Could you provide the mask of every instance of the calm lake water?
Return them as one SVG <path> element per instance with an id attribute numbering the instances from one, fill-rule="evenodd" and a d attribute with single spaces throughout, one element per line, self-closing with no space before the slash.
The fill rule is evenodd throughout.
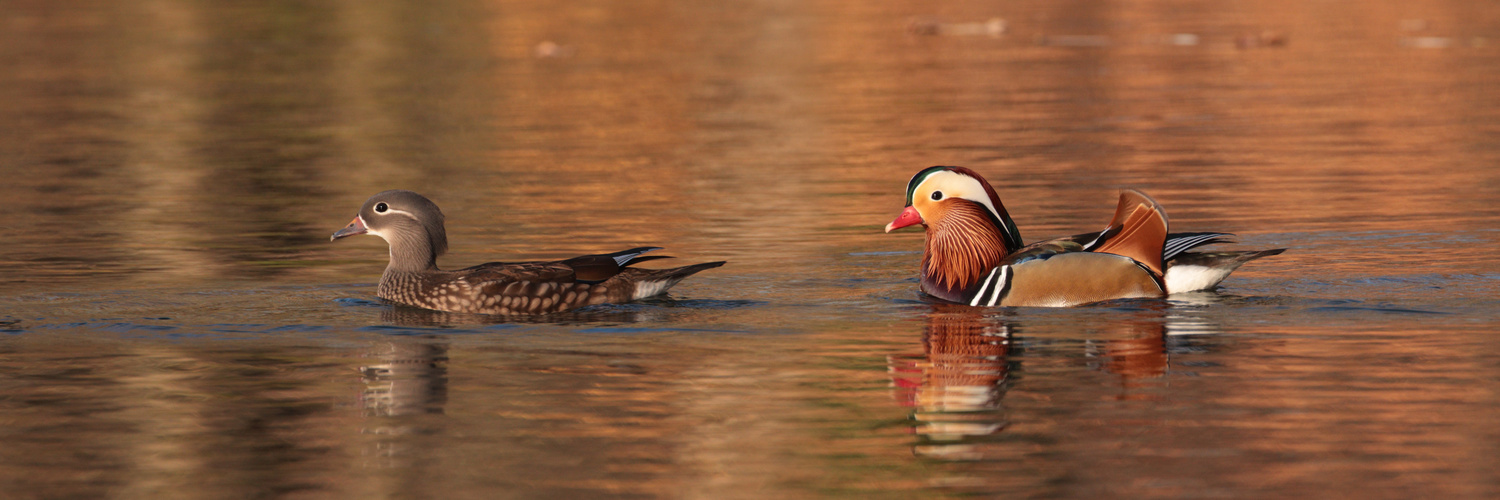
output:
<path id="1" fill-rule="evenodd" d="M 1500 9 L 1482 2 L 1043 2 L 706 2 L 80 1 L 0 0 L 0 200 L 0 496 L 8 498 L 1034 498 L 1497 498 L 1500 489 L 1500 60 Z M 1174 230 L 1237 232 L 1240 249 L 1290 249 L 1242 268 L 1216 293 L 1065 309 L 979 309 L 926 303 L 915 290 L 921 232 L 883 234 L 914 171 L 937 163 L 970 166 L 992 180 L 1027 240 L 1098 229 L 1109 219 L 1120 187 L 1143 188 L 1168 208 Z M 495 260 L 547 259 L 659 244 L 683 263 L 728 259 L 656 300 L 529 319 L 450 315 L 387 306 L 373 296 L 387 253 L 376 237 L 327 242 L 370 194 L 394 187 L 424 192 L 447 212 L 452 252 L 439 263 L 454 268 Z"/>

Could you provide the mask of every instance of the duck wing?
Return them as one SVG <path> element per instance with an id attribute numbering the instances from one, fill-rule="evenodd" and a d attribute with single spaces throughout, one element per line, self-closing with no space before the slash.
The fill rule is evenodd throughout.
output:
<path id="1" fill-rule="evenodd" d="M 641 257 L 645 253 L 660 249 L 660 247 L 640 247 L 607 254 L 586 255 L 558 261 L 512 262 L 493 262 L 453 271 L 471 283 L 523 281 L 527 282 L 584 283 L 598 283 L 619 275 L 629 264 L 668 257 L 664 256 Z"/>

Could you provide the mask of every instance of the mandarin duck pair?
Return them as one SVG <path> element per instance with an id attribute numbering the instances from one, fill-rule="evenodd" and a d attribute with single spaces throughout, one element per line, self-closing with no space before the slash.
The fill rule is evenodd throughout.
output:
<path id="1" fill-rule="evenodd" d="M 963 167 L 932 167 L 919 172 L 908 184 L 906 209 L 885 231 L 921 224 L 929 233 L 921 267 L 921 291 L 938 299 L 976 306 L 1068 306 L 1121 298 L 1162 297 L 1168 294 L 1212 288 L 1242 263 L 1285 250 L 1198 253 L 1185 250 L 1226 240 L 1226 233 L 1168 233 L 1166 215 L 1153 199 L 1133 189 L 1123 192 L 1114 219 L 1104 231 L 1048 240 L 1024 246 L 1016 228 L 992 187 L 978 174 Z M 606 254 L 586 255 L 560 261 L 489 263 L 452 271 L 439 270 L 435 260 L 448 249 L 443 215 L 434 202 L 412 191 L 390 190 L 371 196 L 348 225 L 332 235 L 331 240 L 362 234 L 376 235 L 387 242 L 391 258 L 376 291 L 380 298 L 400 304 L 445 312 L 512 315 L 557 313 L 595 304 L 627 302 L 660 295 L 690 275 L 726 264 L 722 261 L 665 269 L 640 269 L 631 265 L 665 257 L 642 255 L 660 248 L 642 247 Z"/>

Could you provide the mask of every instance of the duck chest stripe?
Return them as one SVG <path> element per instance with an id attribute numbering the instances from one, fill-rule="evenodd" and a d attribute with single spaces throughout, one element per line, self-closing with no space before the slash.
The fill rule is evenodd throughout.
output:
<path id="1" fill-rule="evenodd" d="M 1001 298 L 1008 293 L 1010 286 L 1010 270 L 1011 266 L 1007 265 L 999 267 L 1000 274 L 996 279 L 994 288 L 987 306 L 995 306 Z"/>
<path id="2" fill-rule="evenodd" d="M 974 296 L 969 305 L 972 306 L 977 306 L 981 300 L 985 292 L 990 286 L 992 279 L 999 270 L 999 268 L 995 268 L 991 272 L 982 282 L 981 287 Z"/>

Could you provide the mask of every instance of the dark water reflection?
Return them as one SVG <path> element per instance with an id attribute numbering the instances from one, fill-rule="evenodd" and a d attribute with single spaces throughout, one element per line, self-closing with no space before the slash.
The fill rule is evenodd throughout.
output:
<path id="1" fill-rule="evenodd" d="M 773 497 L 1498 497 L 1500 265 L 1492 250 L 1500 240 L 1500 10 L 1475 2 L 1010 2 L 581 2 L 476 1 L 138 2 L 0 0 L 0 201 L 0 490 L 6 498 L 392 497 L 396 498 Z M 1239 270 L 1218 292 L 1061 310 L 988 311 L 923 303 L 913 290 L 920 235 L 879 233 L 900 206 L 901 186 L 918 167 L 966 164 L 992 179 L 1028 240 L 1098 228 L 1120 187 L 1141 187 L 1165 204 L 1175 229 L 1235 231 L 1245 247 L 1292 249 Z M 447 214 L 453 250 L 444 267 L 661 245 L 682 260 L 731 262 L 682 284 L 669 298 L 526 319 L 447 314 L 388 306 L 372 296 L 387 250 L 374 238 L 326 241 L 370 193 L 399 186 L 431 195 Z"/>

